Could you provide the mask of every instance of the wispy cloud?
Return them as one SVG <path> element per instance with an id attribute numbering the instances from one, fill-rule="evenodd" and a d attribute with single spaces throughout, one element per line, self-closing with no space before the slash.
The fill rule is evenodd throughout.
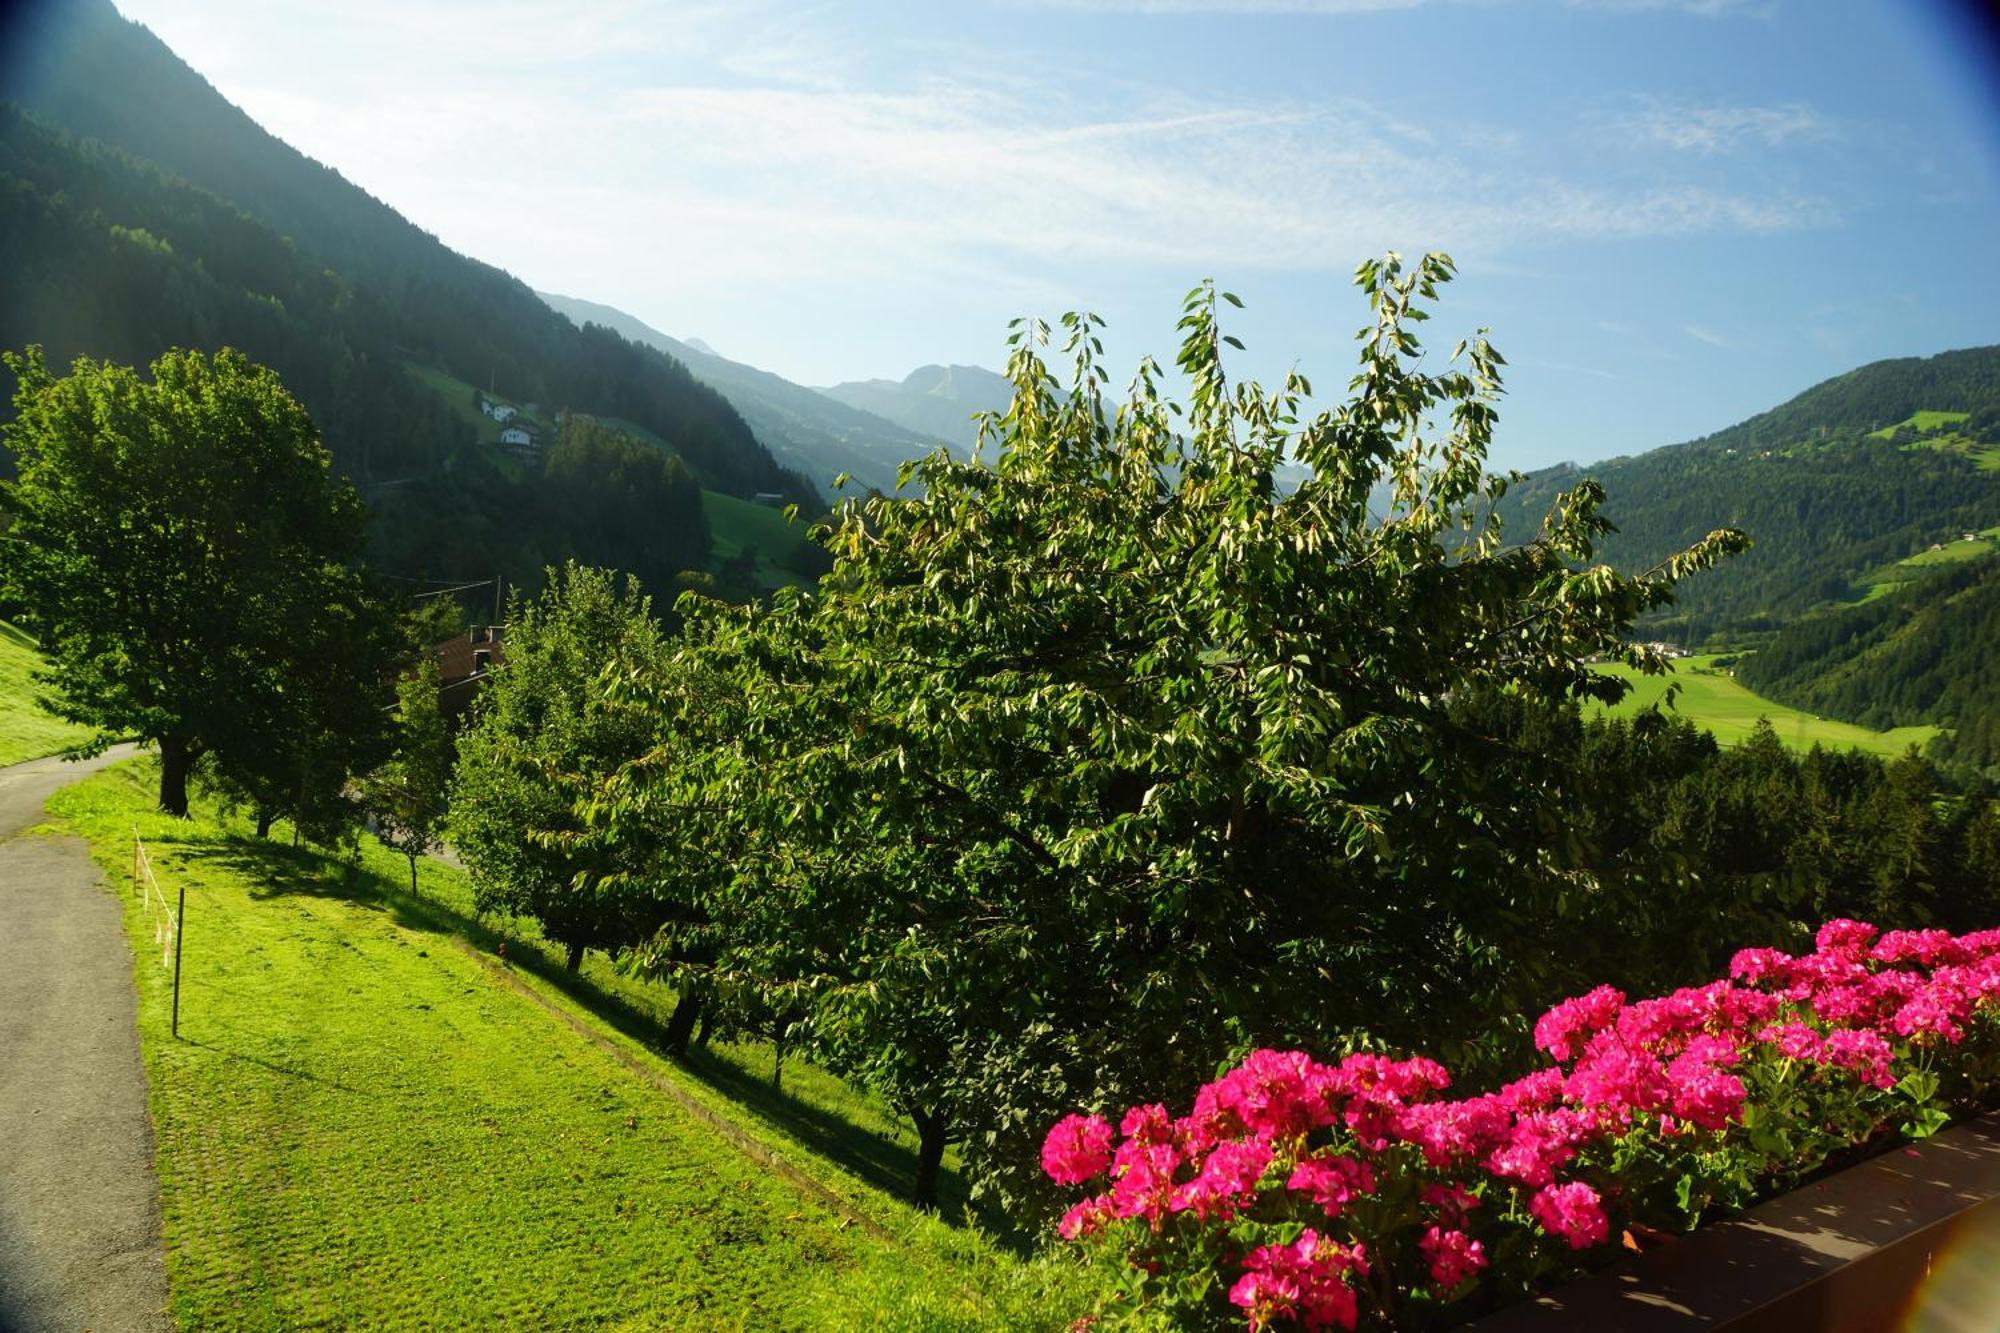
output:
<path id="1" fill-rule="evenodd" d="M 1407 10 L 1437 4 L 1475 5 L 1488 6 L 1503 4 L 1507 0 L 1021 0 L 1039 7 L 1089 11 L 1150 14 L 1201 14 L 1342 15 Z M 1677 11 L 1708 17 L 1769 12 L 1773 0 L 1560 0 L 1567 8 L 1619 12 Z"/>
<path id="2" fill-rule="evenodd" d="M 1723 335 L 1700 325 L 1689 323 L 1682 325 L 1682 332 L 1692 339 L 1720 349 L 1733 350 L 1735 345 L 1732 341 Z"/>
<path id="3" fill-rule="evenodd" d="M 1652 99 L 1640 110 L 1618 118 L 1619 129 L 1642 140 L 1680 150 L 1711 154 L 1727 153 L 1746 146 L 1778 147 L 1795 142 L 1829 138 L 1832 130 L 1818 114 L 1804 104 L 1752 105 L 1699 104 Z"/>
<path id="4" fill-rule="evenodd" d="M 1734 15 L 1765 16 L 1775 10 L 1775 0 L 1566 0 L 1572 8 L 1638 13 L 1642 12 L 1677 11 L 1705 17 L 1717 17 Z"/>
<path id="5" fill-rule="evenodd" d="M 503 264 L 545 287 L 589 294 L 646 293 L 640 312 L 734 308 L 752 291 L 783 307 L 784 293 L 837 279 L 916 318 L 931 292 L 1011 313 L 1085 299 L 1103 274 L 1314 270 L 1343 275 L 1360 254 L 1439 247 L 1494 270 L 1535 247 L 1575 240 L 1781 233 L 1832 221 L 1833 206 L 1814 194 L 1729 176 L 1697 155 L 1613 171 L 1555 154 L 1529 166 L 1452 126 L 1425 122 L 1420 112 L 1354 98 L 1191 91 L 1173 81 L 1044 64 L 940 58 L 884 64 L 836 10 L 781 11 L 760 0 L 663 13 L 643 0 L 566 4 L 507 0 L 493 22 L 473 22 L 469 0 L 415 7 L 400 0 L 297 0 L 278 21 L 255 0 L 220 0 L 207 30 L 251 32 L 219 83 L 254 116 L 462 249 Z M 338 85 L 298 78 L 318 46 L 351 40 L 355 30 L 377 34 Z M 446 76 L 437 74 L 437 50 L 460 49 Z"/>

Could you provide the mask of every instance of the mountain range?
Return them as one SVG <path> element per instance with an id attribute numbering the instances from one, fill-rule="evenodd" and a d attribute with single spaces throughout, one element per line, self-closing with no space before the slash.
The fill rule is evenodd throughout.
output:
<path id="1" fill-rule="evenodd" d="M 583 299 L 543 292 L 540 299 L 578 325 L 595 324 L 612 330 L 635 343 L 661 350 L 686 366 L 696 378 L 722 394 L 750 426 L 757 438 L 781 462 L 828 488 L 844 472 L 862 487 L 894 491 L 899 464 L 929 452 L 946 436 L 930 435 L 755 367 L 721 357 L 697 339 L 682 340 L 666 335 L 619 309 Z"/>
<path id="2" fill-rule="evenodd" d="M 925 365 L 899 381 L 876 379 L 840 383 L 821 390 L 824 395 L 851 407 L 889 419 L 922 436 L 946 441 L 969 453 L 977 442 L 976 413 L 1003 413 L 1013 400 L 1012 382 L 992 371 L 968 365 Z"/>

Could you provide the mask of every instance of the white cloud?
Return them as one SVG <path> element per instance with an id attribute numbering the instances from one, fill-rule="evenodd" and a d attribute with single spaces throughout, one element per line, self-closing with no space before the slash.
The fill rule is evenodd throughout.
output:
<path id="1" fill-rule="evenodd" d="M 1092 11 L 1161 14 L 1188 13 L 1245 14 L 1345 14 L 1413 9 L 1433 0 L 1039 0 L 1044 7 Z"/>
<path id="2" fill-rule="evenodd" d="M 1700 325 L 1689 323 L 1682 326 L 1682 330 L 1688 337 L 1717 348 L 1728 350 L 1733 350 L 1735 343 L 1723 335 Z"/>
<path id="3" fill-rule="evenodd" d="M 1771 147 L 1830 137 L 1829 125 L 1810 108 L 1797 102 L 1767 106 L 1684 103 L 1652 99 L 1640 111 L 1619 118 L 1619 128 L 1643 140 L 1680 150 L 1711 154 L 1725 153 L 1753 143 Z"/>
<path id="4" fill-rule="evenodd" d="M 1407 10 L 1437 3 L 1495 5 L 1505 0 L 1026 0 L 1041 7 L 1088 11 L 1151 14 L 1199 14 L 1342 15 Z M 1568 8 L 1626 12 L 1677 11 L 1708 17 L 1736 14 L 1761 14 L 1770 11 L 1772 0 L 1564 0 Z"/>

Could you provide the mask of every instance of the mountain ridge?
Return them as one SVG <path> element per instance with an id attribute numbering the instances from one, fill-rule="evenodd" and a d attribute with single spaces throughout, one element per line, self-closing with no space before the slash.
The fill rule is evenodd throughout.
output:
<path id="1" fill-rule="evenodd" d="M 591 322 L 610 329 L 631 341 L 658 348 L 687 366 L 691 373 L 727 398 L 778 461 L 829 487 L 835 476 L 844 472 L 860 485 L 888 492 L 895 490 L 897 469 L 903 461 L 930 453 L 938 444 L 885 418 L 853 407 L 764 369 L 720 356 L 697 339 L 683 340 L 661 332 L 619 308 L 577 297 L 537 291 L 538 298 L 580 327 Z"/>
<path id="2" fill-rule="evenodd" d="M 667 437 L 716 488 L 743 495 L 775 490 L 818 507 L 817 487 L 779 466 L 728 404 L 664 353 L 581 331 L 549 309 L 513 275 L 452 250 L 378 198 L 264 130 L 142 25 L 124 19 L 107 0 L 74 0 L 44 7 L 23 18 L 18 58 L 0 68 L 0 97 L 81 141 L 98 141 L 216 197 L 266 226 L 357 291 L 372 293 L 384 336 L 405 358 L 437 366 L 470 383 L 499 383 L 516 397 L 640 420 Z"/>
<path id="3" fill-rule="evenodd" d="M 978 412 L 1004 412 L 1012 402 L 1013 386 L 1004 376 L 977 366 L 933 363 L 918 367 L 900 380 L 874 379 L 844 382 L 817 390 L 823 395 L 854 408 L 882 416 L 918 434 L 943 440 L 968 453 L 977 445 L 977 428 L 973 419 Z"/>
<path id="4" fill-rule="evenodd" d="M 1532 532 L 1556 495 L 1589 477 L 1607 490 L 1603 513 L 1618 529 L 1604 541 L 1600 557 L 1626 570 L 1651 566 L 1718 527 L 1741 527 L 1757 545 L 1749 552 L 1684 584 L 1675 607 L 1650 618 L 1655 630 L 1689 642 L 1770 631 L 1813 608 L 1846 599 L 1863 573 L 1925 550 L 1931 543 L 2000 524 L 2000 471 L 1985 465 L 1985 450 L 2000 445 L 2000 345 L 1868 363 L 1810 387 L 1768 410 L 1701 438 L 1582 466 L 1569 462 L 1529 473 L 1509 489 L 1498 510 L 1508 532 Z M 1957 418 L 1935 430 L 1885 430 L 1939 412 Z"/>

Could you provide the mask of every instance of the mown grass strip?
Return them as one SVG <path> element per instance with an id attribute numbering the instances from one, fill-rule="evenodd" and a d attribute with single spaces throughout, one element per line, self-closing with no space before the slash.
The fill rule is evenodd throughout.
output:
<path id="1" fill-rule="evenodd" d="M 343 859 L 256 839 L 240 820 L 173 821 L 152 812 L 143 760 L 74 785 L 50 802 L 51 813 L 91 839 L 94 854 L 124 899 L 140 997 L 139 1030 L 151 1088 L 174 1314 L 186 1328 L 507 1327 L 564 1328 L 828 1327 L 880 1322 L 903 1328 L 1055 1327 L 1066 1271 L 1018 1260 L 877 1195 L 865 1210 L 769 1169 L 689 1103 L 715 1095 L 682 1083 L 671 1100 L 657 1090 L 677 1074 L 628 1051 L 586 1013 L 558 1026 L 519 995 L 540 979 L 498 986 L 486 963 L 402 892 L 403 863 L 377 846 Z M 151 947 L 151 928 L 126 884 L 133 826 L 145 839 L 163 881 L 188 887 L 182 1041 L 167 1035 L 170 977 Z M 798 1148 L 779 1153 L 811 1181 L 841 1174 Z M 419 884 L 455 891 L 457 871 L 426 864 Z"/>
<path id="2" fill-rule="evenodd" d="M 888 1230 L 775 1153 L 734 1122 L 712 1110 L 657 1071 L 510 973 L 501 962 L 481 953 L 462 938 L 452 942 L 478 962 L 505 985 L 559 1020 L 579 1037 L 599 1047 L 635 1075 L 645 1080 L 691 1115 L 703 1120 L 752 1160 L 824 1203 L 830 1210 L 859 1225 L 884 1242 L 894 1243 L 896 1239 Z"/>

